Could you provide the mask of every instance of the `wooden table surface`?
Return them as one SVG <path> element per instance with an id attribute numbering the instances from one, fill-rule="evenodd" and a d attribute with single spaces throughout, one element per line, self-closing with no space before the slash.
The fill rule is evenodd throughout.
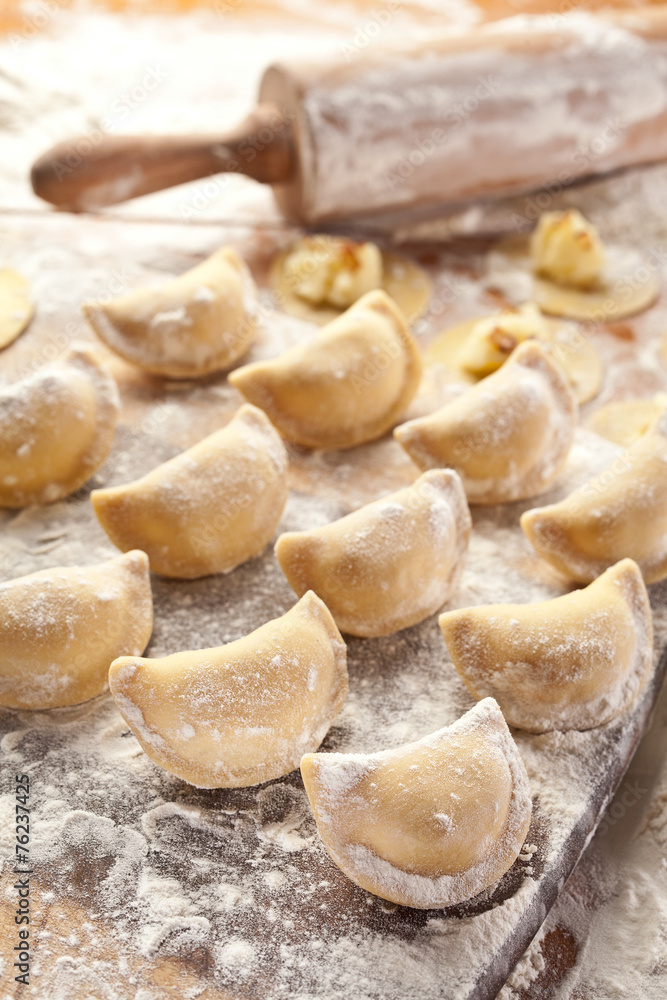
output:
<path id="1" fill-rule="evenodd" d="M 186 269 L 225 241 L 238 246 L 262 282 L 270 255 L 293 237 L 260 193 L 254 210 L 250 199 L 250 224 L 203 218 L 180 220 L 168 198 L 163 210 L 158 200 L 112 210 L 106 217 L 75 217 L 53 213 L 36 203 L 12 179 L 0 213 L 2 259 L 27 275 L 37 293 L 38 312 L 31 328 L 0 358 L 2 376 L 11 380 L 29 373 L 77 339 L 92 339 L 76 307 L 82 298 L 116 288 L 119 280 L 128 286 Z M 592 843 L 552 914 L 540 947 L 544 968 L 524 989 L 517 985 L 513 995 L 524 1000 L 568 995 L 575 1000 L 603 1000 L 587 990 L 580 911 L 588 908 L 592 923 L 598 901 L 595 890 L 596 872 L 620 858 L 651 811 L 650 794 L 644 795 Z M 121 387 L 123 406 L 120 435 L 138 430 L 164 444 L 166 454 L 187 446 L 221 425 L 239 401 L 222 376 L 180 386 L 145 377 L 106 351 L 106 358 Z M 290 485 L 297 492 L 348 510 L 414 478 L 414 468 L 390 440 L 349 453 L 339 462 L 291 450 Z M 414 244 L 405 249 L 433 274 L 435 306 L 416 329 L 422 345 L 442 327 L 497 306 L 499 299 L 482 281 L 489 244 L 472 242 L 443 247 Z M 224 1000 L 229 994 L 207 976 L 211 959 L 204 950 L 185 951 L 182 957 L 158 952 L 148 961 L 130 947 L 122 951 L 123 968 L 114 979 L 100 977 L 98 995 L 94 977 L 80 980 L 80 997 L 198 996 L 207 1000 Z M 604 357 L 607 375 L 601 395 L 588 409 L 610 400 L 667 389 L 667 374 L 658 362 L 646 363 L 646 352 L 667 323 L 667 310 L 663 298 L 647 315 L 607 326 L 590 334 Z M 85 857 L 71 875 L 71 884 L 55 893 L 43 875 L 32 883 L 36 930 L 46 939 L 59 941 L 63 960 L 75 961 L 78 948 L 95 955 L 102 969 L 121 960 L 111 921 L 105 934 L 104 920 L 99 921 L 93 951 L 80 941 L 67 945 L 70 932 L 89 923 L 93 885 Z M 637 754 L 619 794 L 619 803 L 633 782 L 650 790 L 667 747 L 667 701 L 662 697 L 651 733 Z M 261 329 L 259 349 L 272 352 L 306 334 L 298 323 L 277 320 Z M 54 996 L 38 986 L 27 989 L 13 982 L 12 970 L 5 965 L 0 982 L 3 997 Z M 11 888 L 11 873 L 4 872 L 0 886 L 0 925 L 7 938 L 12 934 L 13 908 L 4 893 Z M 14 3 L 0 5 L 0 26 L 10 33 L 25 24 L 25 15 Z M 231 10 L 233 17 L 274 14 L 274 5 L 244 2 L 243 11 Z M 517 10 L 516 4 L 484 3 L 483 16 L 498 17 Z M 432 6 L 411 4 L 409 15 L 426 24 L 433 20 Z M 558 991 L 570 969 L 578 969 L 578 985 L 569 993 Z M 348 25 L 355 23 L 355 10 L 375 9 L 370 0 L 350 6 Z M 11 576 L 13 549 L 4 552 L 3 576 Z M 196 3 L 166 5 L 179 15 Z M 111 2 L 108 9 L 123 10 L 127 4 Z M 288 7 L 288 19 L 298 20 L 294 7 Z M 221 202 L 220 211 L 226 216 L 231 205 Z M 192 200 L 192 192 L 183 194 L 181 204 Z M 10 192 L 17 191 L 18 209 Z M 153 12 L 156 4 L 140 5 Z"/>

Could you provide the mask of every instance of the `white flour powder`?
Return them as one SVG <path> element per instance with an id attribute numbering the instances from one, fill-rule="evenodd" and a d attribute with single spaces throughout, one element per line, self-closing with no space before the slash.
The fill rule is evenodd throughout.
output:
<path id="1" fill-rule="evenodd" d="M 9 772 L 29 771 L 34 787 L 34 851 L 43 890 L 35 892 L 35 910 L 44 916 L 57 899 L 70 916 L 49 923 L 37 939 L 30 996 L 41 997 L 40 978 L 50 983 L 49 1000 L 78 996 L 156 1000 L 165 994 L 144 972 L 173 955 L 191 970 L 178 995 L 196 998 L 208 984 L 253 998 L 385 1000 L 461 996 L 492 945 L 500 948 L 575 819 L 597 774 L 609 763 L 598 732 L 518 738 L 539 808 L 524 851 L 488 909 L 484 898 L 454 917 L 420 910 L 409 915 L 358 890 L 331 864 L 320 845 L 300 781 L 295 774 L 257 789 L 211 792 L 193 789 L 155 767 L 141 751 L 109 698 L 82 706 L 53 713 L 2 713 L 2 752 Z M 220 228 L 182 230 L 89 228 L 55 220 L 70 237 L 60 240 L 51 219 L 37 232 L 10 219 L 13 212 L 41 207 L 24 182 L 30 162 L 52 142 L 102 126 L 109 132 L 224 130 L 238 121 L 253 102 L 259 70 L 273 58 L 363 48 L 367 18 L 349 4 L 307 10 L 308 28 L 294 20 L 246 23 L 240 15 L 133 19 L 131 28 L 111 15 L 57 12 L 49 34 L 0 40 L 0 126 L 3 130 L 0 197 L 8 224 L 0 230 L 0 256 L 28 269 L 43 320 L 73 314 L 86 261 L 86 294 L 119 294 L 147 272 L 183 270 L 219 242 Z M 667 749 L 666 698 L 603 825 L 535 941 L 503 989 L 504 1000 L 541 995 L 549 936 L 564 929 L 580 947 L 579 958 L 554 996 L 579 1000 L 665 996 L 667 984 L 667 770 L 657 764 Z M 473 704 L 447 660 L 435 621 L 384 639 L 350 642 L 351 695 L 323 749 L 362 752 L 395 746 L 448 724 Z M 158 616 L 150 655 L 231 641 L 287 609 L 294 598 L 269 553 L 225 576 L 184 584 L 154 580 Z M 563 590 L 553 572 L 538 560 L 515 526 L 522 504 L 499 513 L 479 511 L 468 563 L 452 606 L 545 599 Z M 3 516 L 2 578 L 52 566 L 93 563 L 115 554 L 91 513 L 85 491 L 78 501 Z M 604 237 L 640 246 L 660 262 L 667 226 L 657 206 L 667 203 L 667 168 L 655 167 L 554 195 L 548 207 L 575 203 L 600 226 Z M 204 394 L 228 407 L 232 396 L 222 384 L 173 390 L 153 406 L 138 434 L 121 429 L 111 459 L 94 484 L 125 482 L 178 451 L 163 438 L 187 445 L 197 433 Z M 209 223 L 220 219 L 260 220 L 282 227 L 267 190 L 241 177 L 217 177 L 112 209 L 111 216 Z M 333 461 L 329 455 L 310 455 L 307 463 L 353 505 L 371 499 L 359 466 L 396 462 L 393 442 Z M 659 308 L 639 319 L 637 355 L 648 393 L 661 384 L 655 339 L 667 324 Z M 438 276 L 435 302 L 447 301 L 455 281 L 451 319 L 478 305 L 479 290 L 462 254 L 459 271 Z M 324 523 L 343 512 L 335 503 L 292 494 L 280 529 L 295 530 Z M 580 436 L 569 465 L 577 483 L 614 456 L 614 449 Z M 540 209 L 524 197 L 488 218 L 510 228 L 514 214 L 530 221 Z M 269 316 L 273 337 L 286 344 L 309 333 L 306 325 Z M 1 857 L 14 856 L 9 818 L 15 804 L 2 785 Z M 384 30 L 399 36 L 416 17 L 404 3 Z M 667 635 L 665 587 L 654 587 L 658 637 Z M 15 347 L 28 371 L 46 360 L 26 342 Z M 469 23 L 475 14 L 467 3 L 449 3 L 454 19 Z M 624 375 L 615 367 L 603 393 L 622 392 Z M 305 467 L 304 457 L 292 455 L 294 477 Z M 112 258 L 102 252 L 110 238 L 117 240 Z M 273 353 L 266 334 L 257 354 Z M 306 5 L 289 0 L 289 9 L 297 15 Z M 137 401 L 127 382 L 124 403 Z M 58 349 L 61 327 L 48 334 Z M 443 230 L 424 225 L 425 238 Z"/>

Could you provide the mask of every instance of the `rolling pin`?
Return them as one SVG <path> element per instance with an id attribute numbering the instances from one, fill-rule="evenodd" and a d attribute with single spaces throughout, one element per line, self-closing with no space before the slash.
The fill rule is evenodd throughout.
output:
<path id="1" fill-rule="evenodd" d="M 280 210 L 291 221 L 308 225 L 411 214 L 423 215 L 474 199 L 501 197 L 555 184 L 563 186 L 584 177 L 667 158 L 667 9 L 653 7 L 596 14 L 517 16 L 461 32 L 453 31 L 418 41 L 375 43 L 328 64 L 274 64 L 265 71 L 259 90 L 259 105 L 243 124 L 224 136 L 132 137 L 99 136 L 63 143 L 44 154 L 32 167 L 32 187 L 40 197 L 68 210 L 91 210 L 223 171 L 236 171 L 271 185 Z"/>

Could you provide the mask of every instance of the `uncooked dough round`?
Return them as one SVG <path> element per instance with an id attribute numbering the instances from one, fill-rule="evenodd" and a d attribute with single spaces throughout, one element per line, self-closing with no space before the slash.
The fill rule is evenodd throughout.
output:
<path id="1" fill-rule="evenodd" d="M 592 399 L 600 390 L 604 372 L 602 360 L 596 348 L 582 332 L 560 320 L 545 318 L 548 336 L 537 338 L 551 347 L 551 355 L 564 371 L 580 405 Z M 476 383 L 480 379 L 463 369 L 460 362 L 460 352 L 467 338 L 481 317 L 477 317 L 457 324 L 440 333 L 425 349 L 424 358 L 427 365 L 440 364 L 458 378 L 469 383 Z"/>
<path id="2" fill-rule="evenodd" d="M 420 266 L 404 256 L 388 251 L 382 251 L 382 279 L 381 288 L 387 292 L 400 308 L 408 322 L 412 322 L 424 312 L 431 296 L 432 288 L 429 276 Z M 323 325 L 338 317 L 344 310 L 327 304 L 316 305 L 294 293 L 293 284 L 285 276 L 285 262 L 294 249 L 290 248 L 277 254 L 271 264 L 269 275 L 270 286 L 277 294 L 280 310 L 308 321 Z"/>
<path id="3" fill-rule="evenodd" d="M 606 263 L 600 279 L 590 290 L 568 287 L 534 275 L 528 237 L 513 236 L 499 243 L 492 255 L 509 278 L 511 271 L 519 272 L 532 279 L 532 293 L 530 297 L 544 313 L 571 319 L 599 323 L 616 321 L 642 312 L 654 302 L 660 292 L 659 273 L 648 268 L 639 252 L 634 249 L 609 245 L 605 245 Z"/>
<path id="4" fill-rule="evenodd" d="M 34 307 L 30 299 L 28 281 L 12 268 L 0 269 L 0 349 L 8 346 L 27 328 L 34 314 Z"/>
<path id="5" fill-rule="evenodd" d="M 627 449 L 647 432 L 663 411 L 667 405 L 667 393 L 658 393 L 650 398 L 626 400 L 609 403 L 592 413 L 586 423 L 587 429 Z"/>

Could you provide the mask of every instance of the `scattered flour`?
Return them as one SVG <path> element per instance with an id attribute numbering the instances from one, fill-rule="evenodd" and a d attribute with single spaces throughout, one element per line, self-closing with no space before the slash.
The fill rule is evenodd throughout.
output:
<path id="1" fill-rule="evenodd" d="M 37 941 L 32 998 L 48 976 L 50 1000 L 79 995 L 115 1000 L 121 992 L 140 1000 L 162 1000 L 161 988 L 143 979 L 136 949 L 150 968 L 174 956 L 198 970 L 178 994 L 193 999 L 208 981 L 223 992 L 242 983 L 247 995 L 290 1000 L 423 1000 L 442 995 L 444 968 L 450 997 L 465 996 L 475 969 L 492 945 L 500 948 L 557 856 L 597 776 L 605 774 L 610 747 L 625 735 L 612 725 L 602 732 L 519 738 L 538 808 L 522 855 L 506 883 L 458 912 L 403 911 L 356 890 L 330 862 L 320 843 L 297 775 L 261 787 L 220 792 L 196 790 L 161 771 L 143 754 L 108 697 L 52 713 L 0 713 L 4 771 L 28 771 L 33 782 L 35 864 L 47 889 L 34 897 L 39 914 L 53 914 Z M 15 47 L 1 41 L 0 123 L 4 131 L 0 199 L 10 209 L 39 207 L 25 183 L 29 163 L 51 143 L 111 120 L 109 131 L 186 130 L 232 126 L 252 103 L 259 69 L 279 53 L 313 55 L 354 38 L 360 24 L 358 7 L 326 4 L 327 31 L 244 25 L 241 19 L 135 19 L 131 27 L 108 15 L 59 11 L 49 33 Z M 543 974 L 545 937 L 553 927 L 569 926 L 580 947 L 580 958 L 557 992 L 557 1000 L 662 999 L 667 989 L 666 902 L 667 772 L 655 768 L 667 749 L 665 698 L 652 729 L 612 805 L 626 812 L 600 830 L 534 942 L 502 991 L 503 1000 L 514 1000 Z M 434 619 L 396 636 L 350 643 L 351 695 L 323 749 L 359 752 L 393 747 L 450 723 L 473 704 L 447 662 Z M 158 615 L 150 655 L 231 641 L 290 607 L 294 598 L 268 554 L 223 577 L 183 585 L 154 580 Z M 85 492 L 72 502 L 1 516 L 0 570 L 4 579 L 55 565 L 92 564 L 116 554 L 89 511 Z M 562 591 L 562 584 L 515 532 L 520 504 L 498 519 L 477 511 L 472 550 L 453 605 L 545 599 Z M 642 246 L 660 269 L 667 225 L 655 206 L 667 202 L 667 167 L 657 166 L 555 193 L 551 207 L 577 205 L 600 227 L 603 237 Z M 253 218 L 282 227 L 266 190 L 241 177 L 209 179 L 113 209 L 109 216 L 194 221 Z M 71 300 L 72 289 L 54 286 L 52 274 L 78 271 L 82 253 L 95 257 L 109 235 L 78 230 L 76 250 L 57 237 L 63 218 L 40 223 L 42 236 L 29 240 L 8 227 L 0 246 L 34 270 L 34 289 L 44 316 Z M 121 429 L 111 458 L 94 485 L 125 482 L 180 451 L 152 427 L 138 434 Z M 143 262 L 171 273 L 183 269 L 219 238 L 219 231 L 178 233 L 179 252 L 155 253 L 155 227 L 143 233 Z M 280 526 L 287 531 L 320 525 L 345 512 L 332 501 L 311 500 L 293 493 Z M 511 229 L 514 212 L 529 222 L 536 206 L 524 197 L 462 217 L 458 228 Z M 470 311 L 478 284 L 454 253 L 459 271 L 436 277 L 434 304 L 456 300 L 452 310 Z M 334 468 L 325 454 L 308 457 L 354 506 L 367 501 L 351 455 Z M 579 438 L 568 467 L 572 487 L 614 458 L 613 450 Z M 660 311 L 640 318 L 638 328 L 655 336 L 637 343 L 637 358 L 648 379 L 658 369 L 655 339 L 665 325 Z M 111 106 L 142 79 L 152 65 L 164 78 L 123 121 Z M 114 227 L 121 293 L 131 280 L 138 226 L 127 237 Z M 274 319 L 283 346 L 309 336 L 307 325 Z M 665 587 L 652 588 L 659 641 L 667 635 Z M 174 402 L 160 429 L 191 431 L 174 389 Z M 469 3 L 451 0 L 447 11 L 468 24 L 477 15 Z M 110 263 L 100 265 L 92 293 L 110 294 Z M 13 851 L 8 822 L 2 824 L 1 857 L 7 862 Z M 412 5 L 405 3 L 389 30 L 401 34 Z M 0 815 L 8 820 L 14 801 L 3 793 Z M 631 807 L 623 804 L 635 782 L 642 790 Z M 420 236 L 437 239 L 443 229 L 424 225 Z M 619 375 L 610 371 L 605 394 L 617 389 Z M 226 388 L 208 385 L 206 391 L 228 401 Z M 288 0 L 292 14 L 307 11 L 301 0 Z M 105 37 L 105 61 L 97 56 L 100 33 Z M 379 443 L 376 453 L 383 462 L 389 446 Z M 267 337 L 257 351 L 273 351 Z"/>
<path id="2" fill-rule="evenodd" d="M 437 996 L 442 970 L 446 967 L 452 1000 L 468 996 L 491 946 L 510 957 L 512 937 L 523 934 L 525 907 L 537 900 L 541 879 L 564 879 L 560 854 L 618 746 L 632 735 L 628 720 L 595 732 L 516 736 L 529 776 L 536 813 L 521 857 L 500 882 L 470 902 L 442 911 L 415 911 L 394 907 L 357 889 L 329 860 L 319 840 L 298 773 L 253 789 L 196 790 L 153 765 L 123 724 L 111 699 L 105 696 L 82 706 L 48 713 L 1 713 L 4 759 L 10 771 L 29 771 L 33 781 L 34 862 L 57 899 L 97 917 L 97 932 L 113 950 L 129 949 L 127 972 L 113 965 L 99 972 L 107 983 L 129 981 L 135 961 L 205 955 L 206 977 L 222 990 L 240 983 L 268 999 L 320 996 L 340 1000 L 353 991 L 358 1000 L 421 1000 Z M 419 738 L 455 720 L 473 704 L 448 661 L 435 616 L 414 628 L 377 640 L 354 640 L 349 643 L 350 699 L 324 742 L 323 750 L 370 752 Z M 148 655 L 230 641 L 286 610 L 294 600 L 270 550 L 230 574 L 187 583 L 154 579 L 156 629 Z M 564 589 L 541 565 L 515 525 L 522 505 L 478 512 L 464 576 L 452 605 L 541 599 Z M 91 561 L 108 545 L 84 496 L 40 511 L 26 510 L 8 519 L 0 549 L 8 577 L 44 566 Z M 83 957 L 94 955 L 95 944 L 83 936 L 75 946 L 53 924 L 53 936 L 39 944 L 40 956 L 61 991 L 80 981 Z M 616 455 L 616 448 L 580 431 L 570 465 L 549 496 L 558 496 Z M 154 438 L 121 434 L 122 461 L 102 473 L 110 484 L 161 459 Z M 341 514 L 332 503 L 292 492 L 280 526 L 282 530 L 308 527 Z M 57 550 L 35 555 L 34 539 L 56 531 L 64 542 Z M 660 637 L 667 634 L 666 614 L 655 615 Z M 652 817 L 651 829 L 660 828 L 660 817 Z"/>

